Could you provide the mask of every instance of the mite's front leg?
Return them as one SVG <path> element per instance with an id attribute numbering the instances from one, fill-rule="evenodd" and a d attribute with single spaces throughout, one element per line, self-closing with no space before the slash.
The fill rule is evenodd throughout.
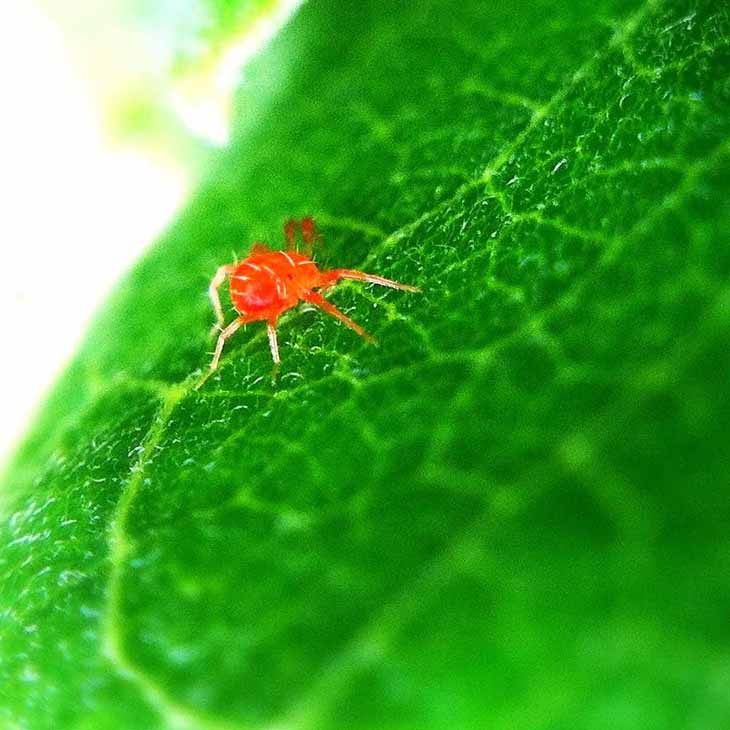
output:
<path id="1" fill-rule="evenodd" d="M 235 264 L 227 264 L 219 267 L 210 283 L 208 291 L 209 295 L 216 317 L 216 322 L 213 329 L 220 331 L 225 320 L 220 301 L 219 292 L 219 288 L 229 274 L 230 275 L 235 269 Z"/>
<path id="2" fill-rule="evenodd" d="M 382 286 L 417 293 L 421 293 L 420 289 L 414 286 L 400 283 L 380 276 L 355 270 L 345 269 L 333 269 L 322 273 L 318 287 L 325 288 L 333 285 L 338 281 L 343 279 L 361 281 L 376 284 Z"/>
<path id="3" fill-rule="evenodd" d="M 312 217 L 305 217 L 301 222 L 302 237 L 305 245 L 304 251 L 307 256 L 311 258 L 315 244 L 320 238 L 319 232 L 315 223 Z"/>
<path id="4" fill-rule="evenodd" d="M 245 317 L 239 317 L 229 324 L 226 328 L 222 330 L 218 338 L 214 354 L 210 366 L 210 371 L 213 371 L 217 369 L 225 342 L 245 323 Z"/>
<path id="5" fill-rule="evenodd" d="M 301 234 L 304 247 L 303 251 L 306 256 L 311 257 L 314 245 L 320 238 L 317 227 L 312 217 L 306 217 L 300 220 L 288 220 L 284 226 L 284 232 L 288 251 L 296 251 L 296 231 L 298 227 L 301 230 Z"/>

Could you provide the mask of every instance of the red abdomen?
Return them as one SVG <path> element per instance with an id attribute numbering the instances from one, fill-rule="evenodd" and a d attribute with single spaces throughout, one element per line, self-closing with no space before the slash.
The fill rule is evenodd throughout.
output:
<path id="1" fill-rule="evenodd" d="M 293 306 L 299 301 L 301 291 L 315 285 L 319 273 L 315 264 L 305 256 L 294 252 L 268 251 L 253 254 L 237 265 L 230 277 L 230 295 L 235 308 L 243 315 L 248 315 L 250 319 L 266 319 L 276 315 Z"/>

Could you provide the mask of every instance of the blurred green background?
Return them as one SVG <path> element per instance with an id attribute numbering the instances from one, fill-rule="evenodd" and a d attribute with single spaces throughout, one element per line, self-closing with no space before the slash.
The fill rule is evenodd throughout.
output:
<path id="1" fill-rule="evenodd" d="M 248 65 L 234 99 L 231 143 L 204 156 L 197 191 L 173 225 L 119 285 L 4 476 L 0 504 L 0 726 L 8 728 L 156 728 L 568 729 L 727 728 L 730 724 L 730 557 L 727 435 L 730 424 L 730 247 L 730 15 L 726 3 L 698 2 L 407 2 L 309 0 Z M 265 332 L 251 325 L 228 345 L 220 371 L 196 391 L 211 348 L 207 283 L 216 268 L 259 238 L 280 245 L 284 220 L 313 213 L 324 233 L 323 265 L 357 267 L 423 287 L 423 296 L 343 284 L 331 299 L 380 339 L 372 348 L 338 323 L 306 308 L 285 316 L 280 329 L 283 365 L 274 384 Z M 226 36 L 223 12 L 218 55 L 251 19 Z M 210 69 L 206 54 L 186 68 Z"/>

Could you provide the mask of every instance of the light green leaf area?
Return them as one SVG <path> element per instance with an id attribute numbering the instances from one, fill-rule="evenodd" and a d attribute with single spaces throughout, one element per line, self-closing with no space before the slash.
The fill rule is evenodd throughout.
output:
<path id="1" fill-rule="evenodd" d="M 237 133 L 182 216 L 119 287 L 4 478 L 0 558 L 0 725 L 4 728 L 382 729 L 573 728 L 632 730 L 727 727 L 730 710 L 730 513 L 727 436 L 730 425 L 730 16 L 723 2 L 399 2 L 310 0 L 247 72 L 238 100 Z M 295 310 L 281 320 L 282 371 L 274 385 L 264 327 L 251 325 L 227 346 L 220 371 L 196 391 L 212 347 L 206 286 L 216 267 L 260 238 L 280 246 L 285 219 L 313 213 L 323 229 L 322 265 L 358 267 L 424 288 L 421 295 L 349 284 L 332 291 L 332 300 L 379 338 L 375 348 L 317 310 Z"/>

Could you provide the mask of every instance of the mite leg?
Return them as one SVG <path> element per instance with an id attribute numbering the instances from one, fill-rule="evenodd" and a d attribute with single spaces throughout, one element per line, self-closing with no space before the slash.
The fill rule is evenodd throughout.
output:
<path id="1" fill-rule="evenodd" d="M 276 328 L 276 320 L 274 319 L 267 322 L 267 329 L 270 348 L 274 365 L 271 373 L 272 383 L 275 383 L 278 377 L 280 362 L 278 343 Z"/>
<path id="2" fill-rule="evenodd" d="M 284 232 L 287 244 L 287 251 L 297 251 L 296 238 L 296 231 L 298 227 L 301 231 L 301 234 L 304 245 L 304 254 L 311 257 L 314 244 L 319 238 L 319 234 L 315 223 L 312 217 L 306 217 L 301 220 L 288 220 L 284 226 Z"/>
<path id="3" fill-rule="evenodd" d="M 304 250 L 305 255 L 311 257 L 313 250 L 314 244 L 320 237 L 315 223 L 312 217 L 305 217 L 300 224 L 301 225 L 302 237 L 305 245 Z"/>
<path id="4" fill-rule="evenodd" d="M 268 336 L 271 353 L 275 366 L 280 365 L 280 360 L 277 335 L 276 330 L 276 320 L 270 320 L 267 324 Z"/>
<path id="5" fill-rule="evenodd" d="M 348 317 L 317 292 L 310 291 L 302 295 L 302 299 L 311 303 L 319 307 L 327 313 L 335 317 L 352 329 L 366 340 L 372 343 L 376 342 L 375 338 L 366 332 L 363 328 Z"/>
<path id="6" fill-rule="evenodd" d="M 341 279 L 345 279 L 361 281 L 372 283 L 391 288 L 418 293 L 422 290 L 414 286 L 404 284 L 376 275 L 354 270 L 344 269 L 334 269 L 323 273 L 320 286 L 323 287 L 331 286 Z"/>
<path id="7" fill-rule="evenodd" d="M 218 289 L 225 280 L 226 276 L 232 273 L 235 269 L 235 265 L 231 264 L 227 264 L 219 267 L 210 283 L 208 291 L 211 302 L 213 306 L 216 317 L 216 321 L 215 328 L 220 329 L 224 321 L 224 317 L 220 301 Z"/>
<path id="8" fill-rule="evenodd" d="M 284 232 L 287 244 L 287 251 L 296 251 L 296 242 L 295 238 L 296 234 L 296 229 L 298 222 L 290 219 L 285 223 L 284 228 Z"/>
<path id="9" fill-rule="evenodd" d="M 217 369 L 223 348 L 227 339 L 228 339 L 245 323 L 245 319 L 243 317 L 239 317 L 229 324 L 226 328 L 222 330 L 218 338 L 213 358 L 210 365 L 210 370 L 213 371 Z"/>

